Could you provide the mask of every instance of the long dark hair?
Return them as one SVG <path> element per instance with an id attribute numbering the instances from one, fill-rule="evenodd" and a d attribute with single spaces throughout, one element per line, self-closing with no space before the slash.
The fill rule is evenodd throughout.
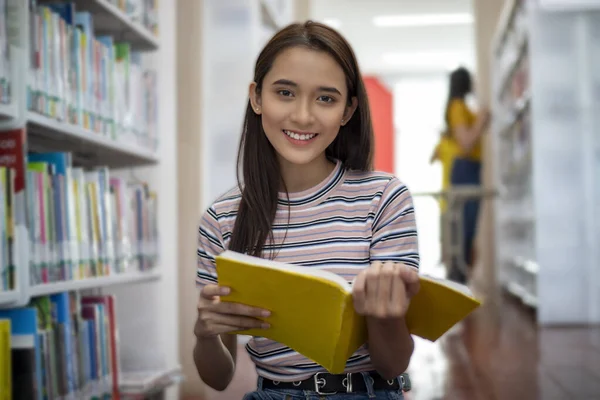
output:
<path id="1" fill-rule="evenodd" d="M 287 26 L 274 35 L 258 56 L 253 79 L 256 84 L 256 93 L 260 96 L 264 78 L 271 68 L 277 56 L 286 49 L 299 46 L 325 52 L 334 58 L 344 71 L 348 92 L 348 106 L 351 102 L 353 97 L 357 98 L 358 106 L 351 118 L 341 129 L 336 138 L 326 150 L 326 157 L 341 161 L 343 168 L 364 171 L 372 170 L 373 133 L 367 95 L 355 55 L 349 44 L 339 33 L 323 24 L 309 21 L 302 24 L 298 23 Z M 278 160 L 274 149 L 264 133 L 260 116 L 253 111 L 250 101 L 248 101 L 238 153 L 237 167 L 238 185 L 242 195 L 229 247 L 232 250 L 261 257 L 268 237 L 273 244 L 272 225 L 277 211 L 278 197 L 282 182 Z M 272 249 L 271 258 L 275 254 Z"/>
<path id="2" fill-rule="evenodd" d="M 449 111 L 451 102 L 456 99 L 464 100 L 464 99 L 472 90 L 472 81 L 470 72 L 465 67 L 460 67 L 451 72 L 449 79 L 449 89 L 448 98 L 445 111 L 446 134 L 450 134 L 450 130 Z"/>

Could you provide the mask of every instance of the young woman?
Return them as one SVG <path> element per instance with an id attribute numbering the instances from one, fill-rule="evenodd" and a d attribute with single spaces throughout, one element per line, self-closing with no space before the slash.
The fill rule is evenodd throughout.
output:
<path id="1" fill-rule="evenodd" d="M 351 282 L 354 278 L 354 306 L 367 320 L 369 341 L 348 360 L 345 375 L 331 375 L 318 365 L 282 344 L 256 336 L 245 346 L 259 374 L 257 391 L 247 394 L 245 399 L 275 399 L 306 398 L 306 394 L 338 399 L 402 399 L 401 375 L 407 369 L 414 346 L 404 318 L 412 298 L 419 288 L 418 274 L 419 258 L 414 210 L 411 196 L 405 185 L 392 175 L 371 171 L 373 135 L 366 92 L 352 48 L 336 31 L 311 21 L 285 27 L 273 37 L 259 55 L 249 95 L 238 160 L 242 176 L 239 186 L 217 199 L 204 214 L 199 229 L 197 285 L 201 288 L 195 332 L 197 340 L 193 356 L 202 381 L 218 390 L 226 389 L 235 371 L 237 342 L 234 332 L 253 327 L 267 330 L 269 311 L 219 301 L 219 296 L 227 294 L 230 289 L 217 286 L 214 257 L 226 249 L 312 268 L 323 268 L 339 274 Z M 314 326 L 314 334 L 319 335 L 319 326 Z"/>
<path id="2" fill-rule="evenodd" d="M 469 108 L 465 101 L 466 96 L 472 92 L 472 81 L 470 73 L 464 68 L 458 68 L 450 74 L 449 96 L 445 114 L 445 119 L 447 126 L 447 134 L 458 150 L 453 152 L 450 171 L 450 186 L 465 185 L 481 185 L 481 136 L 489 121 L 489 113 L 487 109 L 482 109 L 479 115 L 475 115 Z M 464 262 L 470 270 L 474 263 L 476 229 L 479 210 L 479 200 L 470 200 L 465 203 L 463 213 L 463 250 Z M 467 275 L 458 266 L 455 261 L 450 267 L 449 278 L 462 283 L 466 283 Z"/>

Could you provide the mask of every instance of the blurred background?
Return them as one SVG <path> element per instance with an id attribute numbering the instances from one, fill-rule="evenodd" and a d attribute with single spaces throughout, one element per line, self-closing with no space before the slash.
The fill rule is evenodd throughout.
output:
<path id="1" fill-rule="evenodd" d="M 318 20 L 342 32 L 356 52 L 368 92 L 376 138 L 375 168 L 396 174 L 412 190 L 415 200 L 423 274 L 448 277 L 448 259 L 464 256 L 452 235 L 444 234 L 469 198 L 480 202 L 474 250 L 475 260 L 468 274 L 468 286 L 485 304 L 434 344 L 418 339 L 409 370 L 413 385 L 407 400 L 600 399 L 600 0 L 160 0 L 4 0 L 0 6 L 0 400 L 17 369 L 32 397 L 16 392 L 12 398 L 93 398 L 104 393 L 123 399 L 234 400 L 256 387 L 256 375 L 240 337 L 236 377 L 224 393 L 211 390 L 199 378 L 192 358 L 198 291 L 195 287 L 197 232 L 200 216 L 215 198 L 236 184 L 236 155 L 254 62 L 263 45 L 279 29 L 294 21 Z M 438 154 L 452 71 L 463 66 L 472 76 L 473 91 L 463 100 L 473 114 L 488 113 L 490 121 L 482 135 L 481 182 L 462 191 L 443 183 L 444 164 Z"/>

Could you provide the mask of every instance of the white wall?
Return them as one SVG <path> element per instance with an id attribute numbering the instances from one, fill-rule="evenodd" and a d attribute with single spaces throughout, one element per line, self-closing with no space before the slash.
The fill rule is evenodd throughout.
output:
<path id="1" fill-rule="evenodd" d="M 439 163 L 429 164 L 430 157 L 443 129 L 443 116 L 447 94 L 447 79 L 445 75 L 428 75 L 424 76 L 415 76 L 394 80 L 386 80 L 392 87 L 394 98 L 394 126 L 396 134 L 395 143 L 395 173 L 410 189 L 415 196 L 415 210 L 417 217 L 423 273 L 433 272 L 440 259 L 440 212 L 439 203 L 431 196 L 420 196 L 419 193 L 440 191 L 442 182 L 441 167 Z"/>
<path id="2" fill-rule="evenodd" d="M 202 88 L 203 94 L 203 130 L 201 150 L 201 159 L 204 166 L 202 180 L 202 202 L 204 209 L 217 197 L 236 185 L 236 158 L 248 94 L 248 88 L 253 76 L 253 66 L 258 53 L 257 45 L 260 34 L 256 22 L 260 17 L 260 9 L 257 0 L 230 0 L 226 1 L 208 1 L 204 3 Z"/>

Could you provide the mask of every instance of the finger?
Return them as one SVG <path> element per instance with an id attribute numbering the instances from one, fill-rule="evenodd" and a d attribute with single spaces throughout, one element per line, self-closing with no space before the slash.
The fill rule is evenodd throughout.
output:
<path id="1" fill-rule="evenodd" d="M 201 337 L 213 337 L 222 334 L 231 333 L 241 331 L 245 329 L 231 325 L 221 324 L 212 324 L 208 329 L 202 330 L 196 333 L 196 336 Z"/>
<path id="2" fill-rule="evenodd" d="M 420 287 L 420 278 L 418 272 L 418 270 L 412 267 L 403 264 L 402 278 L 405 284 L 407 295 L 410 298 L 417 294 Z"/>
<path id="3" fill-rule="evenodd" d="M 267 317 L 271 315 L 270 311 L 259 308 L 241 304 L 237 303 L 227 302 L 220 302 L 212 307 L 213 311 L 222 314 L 226 314 L 243 316 L 258 317 Z"/>
<path id="4" fill-rule="evenodd" d="M 412 284 L 419 281 L 419 276 L 418 271 L 416 268 L 403 264 L 402 265 L 401 272 L 403 281 L 408 284 Z"/>
<path id="5" fill-rule="evenodd" d="M 365 314 L 365 291 L 366 277 L 365 271 L 361 271 L 357 276 L 353 284 L 352 292 L 355 310 L 360 314 Z"/>
<path id="6" fill-rule="evenodd" d="M 366 299 L 365 303 L 366 313 L 370 315 L 376 315 L 378 307 L 379 276 L 382 266 L 381 262 L 376 262 L 369 267 L 367 271 L 366 286 L 365 290 L 366 294 Z"/>
<path id="7" fill-rule="evenodd" d="M 394 279 L 397 274 L 396 270 L 397 270 L 396 266 L 390 262 L 386 262 L 380 269 L 378 276 L 378 289 L 376 303 L 376 315 L 381 318 L 388 317 L 390 306 L 392 306 L 392 294 L 394 283 Z"/>
<path id="8" fill-rule="evenodd" d="M 268 323 L 252 317 L 237 315 L 232 315 L 215 313 L 211 313 L 208 317 L 210 325 L 225 325 L 235 327 L 239 330 L 256 328 L 257 329 L 266 329 L 270 326 Z"/>
<path id="9" fill-rule="evenodd" d="M 229 294 L 230 293 L 230 289 L 226 287 L 222 287 L 217 285 L 211 284 L 212 285 L 208 285 L 204 286 L 200 293 L 200 296 L 206 299 L 212 299 L 217 296 L 224 296 Z"/>
<path id="10" fill-rule="evenodd" d="M 420 288 L 420 281 L 416 281 L 416 282 L 406 285 L 407 297 L 411 298 L 413 297 L 419 292 Z"/>
<path id="11" fill-rule="evenodd" d="M 407 301 L 406 294 L 406 285 L 403 279 L 403 265 L 397 265 L 394 271 L 394 275 L 392 279 L 393 283 L 393 289 L 391 295 L 391 314 L 396 317 L 401 316 L 404 308 Z"/>

